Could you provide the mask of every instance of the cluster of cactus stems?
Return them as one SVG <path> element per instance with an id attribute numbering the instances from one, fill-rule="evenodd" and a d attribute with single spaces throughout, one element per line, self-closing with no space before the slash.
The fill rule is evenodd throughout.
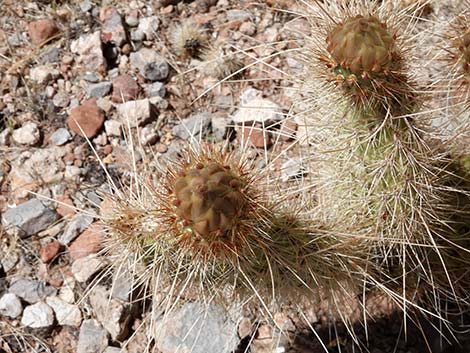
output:
<path id="1" fill-rule="evenodd" d="M 245 155 L 202 144 L 185 151 L 179 162 L 172 163 L 158 178 L 140 181 L 141 189 L 132 196 L 114 199 L 114 212 L 104 220 L 108 230 L 110 250 L 118 246 L 141 260 L 146 270 L 141 280 L 176 298 L 198 296 L 224 298 L 258 298 L 265 310 L 270 302 L 287 302 L 303 295 L 320 300 L 327 298 L 333 303 L 343 303 L 339 298 L 353 297 L 373 288 L 386 292 L 406 313 L 412 298 L 422 298 L 414 306 L 433 312 L 425 305 L 436 304 L 444 293 L 458 301 L 467 265 L 465 205 L 465 180 L 456 176 L 449 151 L 441 144 L 428 138 L 426 126 L 419 117 L 430 115 L 423 108 L 423 101 L 428 97 L 413 74 L 413 30 L 418 9 L 411 7 L 408 12 L 388 2 L 352 0 L 344 3 L 311 1 L 309 5 L 312 32 L 306 39 L 308 46 L 299 52 L 307 70 L 302 80 L 312 111 L 325 112 L 320 119 L 312 119 L 312 125 L 318 124 L 322 134 L 313 139 L 315 146 L 312 150 L 315 167 L 316 188 L 301 186 L 303 190 L 315 190 L 299 197 L 274 181 L 268 169 L 258 170 L 247 160 Z M 451 42 L 455 49 L 453 69 L 461 71 L 459 77 L 469 78 L 469 29 Z M 348 308 L 337 305 L 336 310 L 346 323 Z"/>

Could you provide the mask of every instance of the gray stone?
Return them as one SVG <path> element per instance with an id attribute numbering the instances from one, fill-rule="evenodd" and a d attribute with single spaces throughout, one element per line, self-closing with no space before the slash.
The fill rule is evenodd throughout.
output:
<path id="1" fill-rule="evenodd" d="M 136 52 L 130 54 L 130 64 L 133 69 L 137 69 L 144 77 L 152 81 L 161 81 L 167 78 L 169 74 L 169 66 L 166 60 L 155 51 L 151 49 L 147 48 L 143 48 Z"/>
<path id="2" fill-rule="evenodd" d="M 96 72 L 92 71 L 88 71 L 83 74 L 82 79 L 88 82 L 95 83 L 99 83 L 100 81 L 100 77 Z"/>
<path id="3" fill-rule="evenodd" d="M 122 123 L 116 120 L 106 120 L 104 123 L 105 131 L 108 137 L 109 136 L 120 137 L 121 135 L 121 129 Z"/>
<path id="4" fill-rule="evenodd" d="M 55 145 L 59 146 L 63 145 L 68 142 L 71 138 L 72 137 L 69 131 L 65 128 L 59 128 L 51 135 L 50 140 Z"/>
<path id="5" fill-rule="evenodd" d="M 83 0 L 79 5 L 82 12 L 87 12 L 91 10 L 93 6 L 93 5 L 90 0 Z"/>
<path id="6" fill-rule="evenodd" d="M 49 328 L 53 325 L 54 321 L 54 314 L 52 308 L 43 302 L 41 302 L 25 307 L 21 321 L 21 324 L 25 326 L 37 329 Z"/>
<path id="7" fill-rule="evenodd" d="M 158 141 L 159 137 L 157 133 L 155 131 L 151 126 L 144 126 L 140 131 L 139 135 L 139 139 L 140 143 L 144 146 L 151 145 L 153 145 Z"/>
<path id="8" fill-rule="evenodd" d="M 103 55 L 102 51 L 102 47 L 100 35 L 100 30 L 90 34 L 80 36 L 77 40 L 71 42 L 70 48 L 72 52 L 78 55 L 77 64 L 83 64 L 86 69 L 93 70 L 104 71 L 106 68 L 106 61 Z"/>
<path id="9" fill-rule="evenodd" d="M 40 137 L 40 132 L 37 124 L 33 122 L 28 122 L 20 128 L 13 131 L 12 136 L 13 139 L 16 143 L 24 145 L 35 145 L 39 141 Z"/>
<path id="10" fill-rule="evenodd" d="M 206 133 L 212 117 L 210 113 L 204 112 L 192 116 L 184 120 L 178 125 L 174 126 L 172 130 L 173 135 L 177 136 L 185 140 L 189 139 L 190 137 L 194 137 L 198 136 L 202 132 L 203 137 Z"/>
<path id="11" fill-rule="evenodd" d="M 155 336 L 155 342 L 157 349 L 163 353 L 185 352 L 198 353 L 226 353 L 233 352 L 237 347 L 239 342 L 236 323 L 229 318 L 223 308 L 212 305 L 206 305 L 195 302 L 186 304 L 180 309 L 169 314 L 160 321 L 156 323 Z"/>
<path id="12" fill-rule="evenodd" d="M 250 12 L 244 10 L 240 10 L 234 9 L 232 10 L 228 10 L 227 13 L 227 17 L 228 21 L 237 21 L 244 22 L 250 19 L 252 17 L 251 16 Z"/>
<path id="13" fill-rule="evenodd" d="M 110 293 L 105 287 L 97 285 L 92 291 L 90 295 L 90 303 L 98 320 L 106 329 L 110 334 L 112 339 L 121 341 L 127 338 L 129 333 L 128 327 L 132 316 L 133 307 L 131 304 L 122 302 L 118 300 L 110 298 Z"/>
<path id="14" fill-rule="evenodd" d="M 211 123 L 213 135 L 216 141 L 221 141 L 225 138 L 226 138 L 229 127 L 231 123 L 231 119 L 226 116 L 222 114 L 214 114 L 211 119 Z"/>
<path id="15" fill-rule="evenodd" d="M 137 27 L 139 24 L 139 18 L 136 16 L 132 15 L 128 15 L 125 20 L 126 24 L 130 27 Z"/>
<path id="16" fill-rule="evenodd" d="M 299 158 L 291 158 L 282 164 L 281 169 L 281 179 L 283 182 L 300 177 L 305 173 L 305 169 L 301 159 Z"/>
<path id="17" fill-rule="evenodd" d="M 101 32 L 101 38 L 104 43 L 114 43 L 117 47 L 121 47 L 126 41 L 126 33 L 121 16 L 117 10 L 113 8 L 110 8 L 106 17 L 107 17 L 104 21 Z"/>
<path id="18" fill-rule="evenodd" d="M 159 26 L 159 20 L 157 16 L 150 16 L 152 17 L 148 17 L 140 19 L 138 27 L 138 30 L 144 33 L 147 40 L 152 40 L 156 38 L 156 36 Z"/>
<path id="19" fill-rule="evenodd" d="M 5 293 L 0 299 L 0 315 L 7 316 L 11 318 L 16 318 L 20 316 L 23 310 L 21 302 L 17 296 L 15 294 L 11 293 Z"/>
<path id="20" fill-rule="evenodd" d="M 60 49 L 56 47 L 51 47 L 39 56 L 38 61 L 39 63 L 44 64 L 52 63 L 56 63 L 59 61 Z"/>
<path id="21" fill-rule="evenodd" d="M 10 134 L 10 129 L 7 128 L 0 132 L 0 146 L 5 146 L 9 144 L 10 142 L 10 138 L 11 132 Z"/>
<path id="22" fill-rule="evenodd" d="M 130 101 L 120 104 L 116 106 L 119 119 L 126 127 L 129 122 L 131 127 L 136 127 L 144 124 L 152 119 L 154 115 L 149 99 L 143 99 L 139 100 Z"/>
<path id="23" fill-rule="evenodd" d="M 98 321 L 94 320 L 84 320 L 80 328 L 80 331 L 78 339 L 77 348 L 77 353 L 103 353 L 108 346 L 108 334 L 106 330 L 100 325 Z"/>
<path id="24" fill-rule="evenodd" d="M 25 202 L 14 208 L 10 209 L 3 214 L 2 221 L 6 231 L 12 234 L 16 233 L 23 238 L 36 234 L 45 229 L 58 219 L 57 213 L 44 205 L 39 199 L 32 199 L 26 202 Z"/>
<path id="25" fill-rule="evenodd" d="M 113 283 L 111 290 L 111 295 L 113 298 L 128 302 L 130 301 L 134 288 L 134 282 L 132 272 L 130 268 L 119 267 L 115 273 Z"/>
<path id="26" fill-rule="evenodd" d="M 21 298 L 28 303 L 33 304 L 45 299 L 46 297 L 51 296 L 56 294 L 56 289 L 51 286 L 46 285 L 43 281 L 27 279 L 19 279 L 12 283 L 9 289 L 9 292 L 12 293 Z"/>
<path id="27" fill-rule="evenodd" d="M 149 97 L 154 97 L 158 96 L 162 98 L 164 98 L 166 94 L 166 90 L 165 86 L 162 82 L 158 82 L 158 81 L 151 84 L 146 87 L 146 91 Z"/>
<path id="28" fill-rule="evenodd" d="M 131 32 L 131 37 L 132 41 L 136 42 L 140 42 L 144 40 L 145 38 L 145 34 L 140 30 L 137 29 Z"/>
<path id="29" fill-rule="evenodd" d="M 124 348 L 120 349 L 122 348 L 108 346 L 105 350 L 104 353 L 125 353 L 128 351 Z"/>
<path id="30" fill-rule="evenodd" d="M 68 93 L 63 92 L 59 92 L 55 94 L 52 100 L 53 104 L 57 107 L 64 108 L 68 106 L 70 102 L 70 98 Z"/>
<path id="31" fill-rule="evenodd" d="M 58 237 L 59 242 L 64 245 L 68 245 L 81 233 L 88 228 L 88 227 L 93 221 L 93 216 L 83 213 L 75 215 L 73 219 L 69 222 L 65 228 L 63 233 Z"/>
<path id="32" fill-rule="evenodd" d="M 81 283 L 87 282 L 94 274 L 104 267 L 105 264 L 98 258 L 97 259 L 96 254 L 92 254 L 85 257 L 80 258 L 76 260 L 72 264 L 71 269 L 72 273 L 77 281 Z"/>
<path id="33" fill-rule="evenodd" d="M 112 87 L 112 83 L 107 81 L 103 81 L 105 82 L 93 83 L 95 84 L 89 84 L 86 89 L 89 98 L 100 98 L 106 96 L 110 92 Z"/>
<path id="34" fill-rule="evenodd" d="M 57 321 L 60 325 L 64 325 L 76 327 L 80 326 L 82 319 L 82 315 L 80 310 L 77 305 L 73 305 L 66 302 L 56 296 L 46 298 L 46 303 L 54 310 Z"/>

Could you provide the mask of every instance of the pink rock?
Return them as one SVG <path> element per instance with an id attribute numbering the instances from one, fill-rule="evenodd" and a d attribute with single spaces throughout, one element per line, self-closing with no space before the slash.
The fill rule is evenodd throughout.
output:
<path id="1" fill-rule="evenodd" d="M 76 213 L 75 208 L 73 202 L 69 196 L 64 196 L 57 199 L 61 203 L 59 203 L 57 208 L 56 211 L 60 216 L 64 217 L 68 217 L 73 215 Z M 68 206 L 66 205 L 70 205 L 70 207 Z"/>
<path id="2" fill-rule="evenodd" d="M 40 249 L 40 255 L 41 261 L 45 263 L 49 263 L 59 252 L 61 247 L 60 243 L 56 240 L 53 241 L 47 244 Z"/>
<path id="3" fill-rule="evenodd" d="M 59 28 L 53 20 L 49 19 L 42 19 L 44 20 L 39 20 L 29 23 L 29 33 L 32 43 L 36 45 L 40 45 L 47 42 L 49 39 L 59 32 Z"/>
<path id="4" fill-rule="evenodd" d="M 248 143 L 253 146 L 257 148 L 270 148 L 272 144 L 271 136 L 269 132 L 255 125 L 256 126 L 247 126 L 241 127 L 238 131 L 240 141 L 243 141 L 243 143 Z"/>
<path id="5" fill-rule="evenodd" d="M 126 32 L 123 24 L 122 17 L 116 9 L 112 7 L 106 7 L 100 10 L 100 18 L 103 23 L 101 31 L 101 39 L 103 43 L 113 43 L 120 47 L 126 42 Z"/>
<path id="6" fill-rule="evenodd" d="M 101 128 L 103 124 L 105 119 L 103 111 L 98 107 L 96 103 L 96 99 L 95 98 L 85 101 L 79 106 L 71 110 L 70 116 L 68 117 L 67 122 L 70 129 L 81 136 L 86 136 L 87 138 L 91 138 L 95 136 Z"/>
<path id="7" fill-rule="evenodd" d="M 133 79 L 131 75 L 125 74 L 119 76 L 113 80 L 113 84 L 112 101 L 117 103 L 121 103 L 132 100 L 136 100 L 139 94 L 140 88 L 137 82 Z"/>
<path id="8" fill-rule="evenodd" d="M 94 253 L 96 253 L 101 250 L 102 246 L 103 234 L 102 232 L 103 228 L 95 224 L 90 226 L 87 230 L 80 234 L 76 240 L 72 242 L 68 249 L 72 258 L 72 259 L 76 260 Z"/>

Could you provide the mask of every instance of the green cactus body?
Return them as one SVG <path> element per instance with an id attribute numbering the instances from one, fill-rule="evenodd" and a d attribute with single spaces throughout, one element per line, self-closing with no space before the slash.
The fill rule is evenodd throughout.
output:
<path id="1" fill-rule="evenodd" d="M 246 203 L 242 190 L 244 183 L 227 168 L 215 162 L 208 162 L 206 163 L 198 163 L 195 167 L 188 170 L 176 180 L 174 192 L 176 199 L 175 198 L 176 213 L 181 219 L 187 228 L 205 238 L 216 236 L 221 236 L 232 228 L 236 222 Z"/>

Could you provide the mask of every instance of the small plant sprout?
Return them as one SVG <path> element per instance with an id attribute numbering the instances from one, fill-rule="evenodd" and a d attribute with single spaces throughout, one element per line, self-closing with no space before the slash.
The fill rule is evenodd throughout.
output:
<path id="1" fill-rule="evenodd" d="M 177 55 L 182 58 L 200 58 L 204 51 L 208 49 L 209 45 L 209 37 L 205 30 L 193 21 L 191 20 L 185 20 L 176 26 L 172 34 L 171 39 L 174 49 Z"/>

